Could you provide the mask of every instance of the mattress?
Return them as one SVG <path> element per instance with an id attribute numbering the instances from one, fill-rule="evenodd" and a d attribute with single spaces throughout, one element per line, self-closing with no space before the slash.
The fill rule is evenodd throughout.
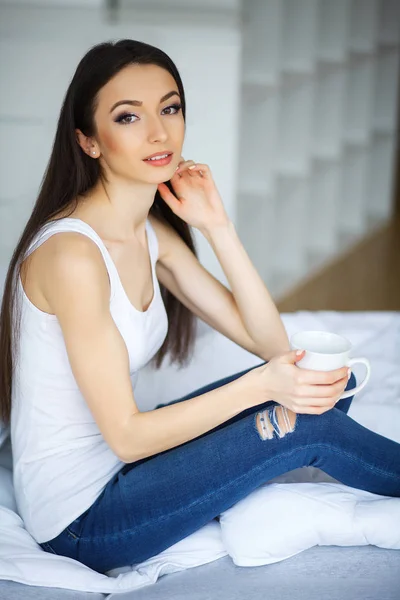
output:
<path id="1" fill-rule="evenodd" d="M 201 600 L 264 600 L 269 597 L 275 600 L 399 600 L 400 578 L 400 559 L 396 551 L 377 548 L 372 546 L 352 547 L 331 547 L 317 546 L 285 561 L 261 567 L 236 567 L 227 556 L 206 565 L 161 577 L 155 585 L 121 594 L 103 594 L 79 592 L 52 588 L 29 586 L 7 581 L 0 582 L 0 600 Z"/>
<path id="2" fill-rule="evenodd" d="M 50 598 L 55 599 L 118 598 L 145 600 L 191 598 L 191 600 L 221 597 L 228 599 L 247 597 L 257 600 L 270 593 L 275 600 L 283 600 L 287 598 L 362 599 L 400 600 L 400 552 L 374 546 L 315 546 L 283 561 L 255 567 L 237 567 L 228 555 L 209 563 L 161 576 L 155 584 L 131 591 L 107 594 L 91 593 L 37 585 L 33 586 L 14 581 L 0 580 L 0 599 Z M 371 378 L 366 388 L 356 395 L 348 415 L 369 428 L 400 443 L 400 312 L 372 312 L 300 311 L 280 315 L 289 335 L 304 329 L 333 331 L 346 336 L 353 344 L 352 357 L 366 356 L 371 362 Z M 157 372 L 146 366 L 140 374 L 135 394 L 139 407 L 143 410 L 151 410 L 157 404 L 178 398 L 210 382 L 258 364 L 260 360 L 206 325 L 201 324 L 192 361 L 184 370 L 168 364 Z M 310 467 L 301 469 L 302 481 L 315 481 L 319 470 Z M 355 373 L 358 380 L 363 378 L 362 366 L 355 366 Z M 291 473 L 272 481 L 291 481 Z M 9 466 L 7 455 L 3 452 L 2 461 Z"/>

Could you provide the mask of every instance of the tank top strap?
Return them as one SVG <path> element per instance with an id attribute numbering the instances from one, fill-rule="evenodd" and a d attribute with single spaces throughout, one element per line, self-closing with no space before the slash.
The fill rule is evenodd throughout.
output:
<path id="1" fill-rule="evenodd" d="M 79 219 L 71 217 L 64 217 L 64 218 L 48 222 L 43 225 L 27 250 L 24 256 L 26 257 L 54 234 L 67 231 L 77 232 L 87 236 L 97 245 L 103 257 L 107 269 L 110 282 L 111 292 L 111 297 L 113 297 L 117 288 L 119 279 L 118 272 L 106 246 L 101 238 L 91 226 L 85 222 Z"/>

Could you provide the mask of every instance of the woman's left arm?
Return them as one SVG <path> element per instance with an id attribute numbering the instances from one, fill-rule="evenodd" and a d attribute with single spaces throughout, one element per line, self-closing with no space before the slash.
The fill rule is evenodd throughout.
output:
<path id="1" fill-rule="evenodd" d="M 264 360 L 268 360 L 273 356 L 290 350 L 289 340 L 282 320 L 275 304 L 268 290 L 250 259 L 238 236 L 232 221 L 228 220 L 225 224 L 206 227 L 200 229 L 210 244 L 214 251 L 228 280 L 242 320 L 247 332 L 261 352 Z"/>
<path id="2" fill-rule="evenodd" d="M 213 249 L 229 282 L 237 311 L 244 328 L 253 342 L 259 356 L 268 361 L 274 356 L 289 351 L 290 346 L 287 334 L 279 313 L 265 285 L 251 261 L 236 232 L 234 225 L 227 215 L 208 165 L 196 163 L 192 160 L 183 159 L 170 181 L 176 195 L 172 194 L 164 183 L 159 183 L 158 188 L 161 196 L 171 209 L 176 214 L 190 225 L 200 230 L 209 242 Z"/>

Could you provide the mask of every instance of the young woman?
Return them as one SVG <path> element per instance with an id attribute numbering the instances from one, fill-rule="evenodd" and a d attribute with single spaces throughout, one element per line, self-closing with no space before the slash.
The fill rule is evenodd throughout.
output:
<path id="1" fill-rule="evenodd" d="M 347 367 L 329 373 L 298 369 L 295 362 L 303 356 L 290 352 L 286 332 L 274 303 L 243 248 L 226 213 L 208 166 L 181 158 L 185 129 L 185 98 L 181 78 L 172 60 L 163 51 L 139 41 L 124 40 L 96 45 L 82 58 L 66 93 L 49 162 L 39 196 L 11 260 L 5 286 L 1 315 L 0 378 L 1 417 L 11 424 L 15 495 L 25 526 L 44 550 L 76 559 L 100 572 L 144 561 L 197 530 L 265 482 L 285 472 L 307 465 L 314 465 L 347 485 L 384 495 L 400 497 L 400 444 L 366 429 L 346 414 L 352 398 L 338 401 L 344 390 L 355 387 L 355 378 L 348 379 Z M 138 371 L 152 359 L 158 369 L 167 353 L 182 365 L 189 359 L 194 339 L 194 314 L 263 360 L 259 365 L 214 382 L 182 398 L 143 413 L 138 408 L 133 394 Z M 232 292 L 215 279 L 198 261 L 190 228 L 197 227 L 211 244 L 229 280 Z"/>

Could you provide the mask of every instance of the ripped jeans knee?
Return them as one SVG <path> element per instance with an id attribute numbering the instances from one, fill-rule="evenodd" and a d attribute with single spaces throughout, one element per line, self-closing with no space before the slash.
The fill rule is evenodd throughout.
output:
<path id="1" fill-rule="evenodd" d="M 284 437 L 286 434 L 294 431 L 296 426 L 297 414 L 294 412 L 281 405 L 277 404 L 262 411 L 256 414 L 256 425 L 259 434 L 262 440 L 273 439 L 274 435 L 280 438 Z"/>

